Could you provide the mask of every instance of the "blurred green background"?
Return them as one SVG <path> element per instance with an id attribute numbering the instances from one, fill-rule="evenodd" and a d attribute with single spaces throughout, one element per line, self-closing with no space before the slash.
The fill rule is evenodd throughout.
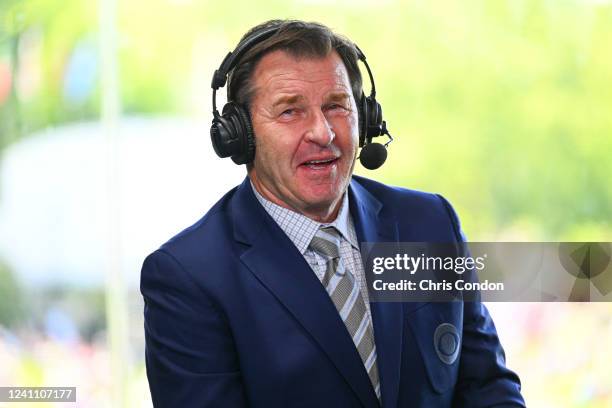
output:
<path id="1" fill-rule="evenodd" d="M 385 166 L 374 173 L 358 167 L 355 172 L 394 185 L 442 193 L 454 204 L 470 241 L 612 241 L 612 51 L 612 1 L 603 0 L 410 1 L 322 0 L 243 2 L 172 0 L 118 0 L 114 23 L 117 29 L 118 95 L 121 118 L 169 118 L 210 122 L 210 79 L 213 71 L 248 28 L 270 18 L 294 18 L 319 21 L 354 40 L 365 53 L 373 70 L 385 119 L 395 139 Z M 80 385 L 86 406 L 116 406 L 110 394 L 113 348 L 106 339 L 107 322 L 124 307 L 130 310 L 127 328 L 117 330 L 129 347 L 123 375 L 128 379 L 123 392 L 127 406 L 149 406 L 144 372 L 141 303 L 136 287 L 127 285 L 123 305 L 114 309 L 103 284 L 31 286 L 18 267 L 7 261 L 0 265 L 0 385 L 44 385 L 63 380 Z M 100 11 L 104 4 L 82 0 L 0 0 L 0 166 L 19 147 L 47 131 L 76 123 L 95 123 L 102 117 L 103 75 L 101 32 Z M 521 374 L 528 405 L 542 407 L 612 407 L 611 352 L 602 345 L 612 343 L 612 308 L 607 304 L 490 304 L 508 355 L 509 365 Z M 188 182 L 206 188 L 211 176 L 190 173 Z M 145 136 L 138 143 L 145 156 L 148 142 Z M 57 326 L 66 328 L 59 337 L 50 334 Z M 202 127 L 201 139 L 208 139 L 207 128 Z M 0 204 L 10 198 L 3 189 Z M 188 224 L 170 227 L 175 233 Z M 123 272 L 137 277 L 138 269 Z M 171 140 L 164 147 L 172 152 Z M 60 317 L 48 313 L 57 309 Z"/>

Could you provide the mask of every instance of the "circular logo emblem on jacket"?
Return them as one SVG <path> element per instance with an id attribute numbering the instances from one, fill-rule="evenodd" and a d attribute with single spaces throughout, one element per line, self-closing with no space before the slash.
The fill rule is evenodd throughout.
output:
<path id="1" fill-rule="evenodd" d="M 441 323 L 436 329 L 434 333 L 434 348 L 441 361 L 449 365 L 454 363 L 459 355 L 460 345 L 460 337 L 457 328 L 453 325 L 449 323 Z"/>

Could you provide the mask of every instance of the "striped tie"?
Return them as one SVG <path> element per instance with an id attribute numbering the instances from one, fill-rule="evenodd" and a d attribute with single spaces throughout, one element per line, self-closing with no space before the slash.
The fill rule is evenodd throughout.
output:
<path id="1" fill-rule="evenodd" d="M 353 275 L 344 265 L 339 256 L 340 234 L 334 227 L 326 227 L 318 230 L 311 242 L 310 248 L 327 259 L 326 271 L 322 282 L 341 317 L 360 355 L 375 391 L 376 395 L 380 400 L 380 386 L 376 358 L 376 352 L 372 326 L 358 283 Z"/>

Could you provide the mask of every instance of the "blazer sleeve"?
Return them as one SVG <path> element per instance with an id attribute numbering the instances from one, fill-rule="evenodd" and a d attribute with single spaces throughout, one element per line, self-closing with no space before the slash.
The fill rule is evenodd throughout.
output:
<path id="1" fill-rule="evenodd" d="M 223 314 L 215 308 L 209 297 L 172 255 L 162 249 L 146 257 L 141 274 L 141 291 L 145 301 L 144 316 L 146 370 L 154 407 L 247 407 L 246 397 L 231 331 Z"/>
<path id="2" fill-rule="evenodd" d="M 505 407 L 525 407 L 525 403 L 521 393 L 521 386 L 519 377 L 506 367 L 504 351 L 499 340 L 495 326 L 487 309 L 478 296 L 475 301 L 464 301 L 464 313 L 463 332 L 458 378 L 452 406 L 466 408 Z M 447 200 L 439 196 L 445 206 L 451 220 L 457 241 L 462 242 L 466 240 L 455 211 Z M 470 278 L 477 280 L 477 275 Z"/>

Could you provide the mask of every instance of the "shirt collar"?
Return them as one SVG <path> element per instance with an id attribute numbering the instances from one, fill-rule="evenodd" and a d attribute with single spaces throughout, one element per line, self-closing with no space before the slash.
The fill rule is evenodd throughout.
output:
<path id="1" fill-rule="evenodd" d="M 278 205 L 264 198 L 256 189 L 251 180 L 251 187 L 257 199 L 268 213 L 291 240 L 300 252 L 300 253 L 305 254 L 314 236 L 319 228 L 331 226 L 337 229 L 345 240 L 349 242 L 355 249 L 358 249 L 357 237 L 349 209 L 349 194 L 345 192 L 338 215 L 334 221 L 329 223 L 320 223 L 309 218 L 304 215 Z"/>

